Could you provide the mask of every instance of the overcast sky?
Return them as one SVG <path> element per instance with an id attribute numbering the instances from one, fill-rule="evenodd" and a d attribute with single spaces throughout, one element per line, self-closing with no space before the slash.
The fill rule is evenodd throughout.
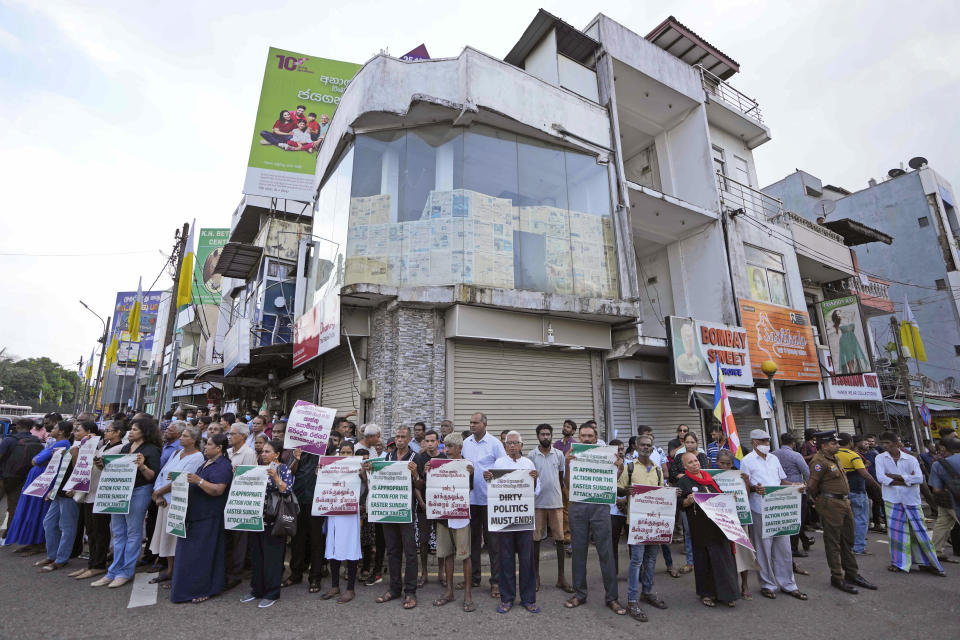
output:
<path id="1" fill-rule="evenodd" d="M 800 167 L 833 184 L 855 190 L 916 155 L 923 155 L 947 179 L 960 187 L 960 128 L 956 114 L 960 81 L 960 2 L 809 2 L 791 5 L 737 0 L 673 2 L 511 2 L 352 2 L 348 3 L 226 2 L 89 2 L 0 0 L 0 183 L 3 197 L 0 219 L 0 345 L 19 357 L 49 356 L 66 365 L 88 356 L 102 324 L 76 301 L 81 298 L 103 316 L 111 314 L 116 291 L 134 289 L 142 275 L 145 288 L 160 272 L 177 228 L 196 216 L 198 226 L 227 226 L 239 200 L 267 49 L 271 45 L 309 55 L 362 63 L 382 49 L 399 56 L 423 42 L 433 57 L 456 56 L 465 44 L 503 58 L 541 7 L 582 29 L 598 10 L 643 35 L 671 14 L 742 65 L 731 84 L 759 102 L 774 139 L 754 152 L 763 186 Z M 156 286 L 170 286 L 166 273 Z"/>

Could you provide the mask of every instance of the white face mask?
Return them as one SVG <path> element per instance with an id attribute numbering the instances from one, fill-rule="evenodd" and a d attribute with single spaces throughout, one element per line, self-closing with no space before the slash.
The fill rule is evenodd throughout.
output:
<path id="1" fill-rule="evenodd" d="M 757 452 L 763 455 L 767 455 L 768 454 L 770 450 L 770 446 L 768 445 L 757 445 L 756 448 Z"/>

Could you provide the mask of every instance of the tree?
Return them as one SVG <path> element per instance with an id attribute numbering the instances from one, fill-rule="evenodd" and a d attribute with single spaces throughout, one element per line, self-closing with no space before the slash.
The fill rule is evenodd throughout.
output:
<path id="1" fill-rule="evenodd" d="M 26 405 L 33 407 L 37 413 L 56 411 L 62 412 L 72 410 L 79 379 L 78 372 L 65 368 L 47 357 L 19 359 L 9 355 L 3 348 L 0 352 L 0 402 L 11 404 Z"/>

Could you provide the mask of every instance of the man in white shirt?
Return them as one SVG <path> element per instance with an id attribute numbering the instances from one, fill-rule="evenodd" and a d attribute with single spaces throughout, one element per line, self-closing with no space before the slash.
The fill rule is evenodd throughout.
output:
<path id="1" fill-rule="evenodd" d="M 506 613 L 513 605 L 517 595 L 516 588 L 515 555 L 519 562 L 519 593 L 521 605 L 531 613 L 539 613 L 540 609 L 536 603 L 536 584 L 534 564 L 533 530 L 505 531 L 498 533 L 500 570 L 499 582 L 500 590 L 500 603 L 497 609 L 498 613 Z M 530 459 L 522 456 L 523 441 L 519 432 L 512 430 L 505 435 L 506 455 L 497 459 L 493 465 L 494 469 L 505 470 L 527 469 L 535 481 L 534 495 L 539 497 L 541 485 L 535 465 Z M 488 469 L 484 474 L 484 481 L 490 481 L 494 477 Z"/>
<path id="2" fill-rule="evenodd" d="M 805 601 L 808 597 L 798 589 L 794 576 L 792 554 L 789 536 L 777 536 L 766 538 L 762 537 L 762 497 L 765 493 L 765 486 L 796 485 L 803 487 L 803 483 L 784 482 L 786 475 L 777 457 L 770 454 L 770 437 L 763 429 L 753 429 L 750 434 L 752 451 L 741 460 L 740 472 L 747 477 L 747 487 L 753 519 L 751 530 L 751 541 L 755 549 L 757 561 L 760 567 L 759 576 L 762 596 L 775 600 L 777 587 L 787 594 Z"/>
<path id="3" fill-rule="evenodd" d="M 901 451 L 899 435 L 890 431 L 880 434 L 880 445 L 886 450 L 875 458 L 876 479 L 881 485 L 887 516 L 887 527 L 891 557 L 891 570 L 909 572 L 912 563 L 916 563 L 922 569 L 943 577 L 944 573 L 925 525 L 921 504 L 920 484 L 925 480 L 917 459 Z"/>
<path id="4" fill-rule="evenodd" d="M 243 577 L 243 567 L 246 556 L 248 537 L 247 532 L 239 531 L 226 531 L 226 589 L 230 589 L 239 584 Z M 254 466 L 258 465 L 255 450 L 245 444 L 249 433 L 249 426 L 240 420 L 232 424 L 227 432 L 229 445 L 226 452 L 234 471 L 239 466 Z"/>
<path id="5" fill-rule="evenodd" d="M 537 586 L 540 586 L 540 543 L 546 538 L 548 527 L 555 543 L 558 565 L 557 588 L 571 594 L 574 590 L 567 582 L 564 573 L 565 557 L 564 546 L 563 505 L 562 487 L 565 464 L 564 454 L 552 445 L 552 426 L 545 423 L 538 425 L 536 432 L 539 444 L 528 456 L 533 463 L 538 473 L 541 490 L 536 499 L 535 508 L 536 521 L 534 539 L 534 564 Z"/>
<path id="6" fill-rule="evenodd" d="M 255 466 L 258 464 L 255 450 L 246 444 L 249 436 L 249 428 L 247 424 L 242 422 L 235 422 L 230 428 L 228 432 L 228 441 L 230 446 L 227 449 L 227 456 L 234 470 L 239 466 Z"/>
<path id="7" fill-rule="evenodd" d="M 490 576 L 491 596 L 496 598 L 500 597 L 499 582 L 500 563 L 499 558 L 499 545 L 496 534 L 492 534 L 488 531 L 487 520 L 487 486 L 482 473 L 493 466 L 496 460 L 506 455 L 505 449 L 499 439 L 491 435 L 487 430 L 487 418 L 485 414 L 477 412 L 470 416 L 470 430 L 472 434 L 463 442 L 462 455 L 474 466 L 474 484 L 470 494 L 471 512 L 471 548 L 472 584 L 475 588 L 481 584 L 481 542 L 486 545 L 490 562 Z"/>

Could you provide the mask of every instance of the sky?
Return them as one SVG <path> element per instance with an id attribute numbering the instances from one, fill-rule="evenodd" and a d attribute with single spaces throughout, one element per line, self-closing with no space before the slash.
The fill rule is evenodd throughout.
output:
<path id="1" fill-rule="evenodd" d="M 749 1 L 539 2 L 349 2 L 337 6 L 298 2 L 95 2 L 0 0 L 0 274 L 0 348 L 17 357 L 47 356 L 69 367 L 88 356 L 102 330 L 101 321 L 77 302 L 82 299 L 104 318 L 111 314 L 117 290 L 136 290 L 138 278 L 161 289 L 172 284 L 164 265 L 176 229 L 195 218 L 198 227 L 227 227 L 239 201 L 267 50 L 271 45 L 309 55 L 362 63 L 382 50 L 398 57 L 424 42 L 432 57 L 456 56 L 466 44 L 502 59 L 541 7 L 581 29 L 600 11 L 643 36 L 670 14 L 742 65 L 730 84 L 759 102 L 773 139 L 754 151 L 760 185 L 770 184 L 798 168 L 853 191 L 920 154 L 943 176 L 960 188 L 960 127 L 956 113 L 960 83 L 960 3 L 867 1 L 786 3 Z"/>

